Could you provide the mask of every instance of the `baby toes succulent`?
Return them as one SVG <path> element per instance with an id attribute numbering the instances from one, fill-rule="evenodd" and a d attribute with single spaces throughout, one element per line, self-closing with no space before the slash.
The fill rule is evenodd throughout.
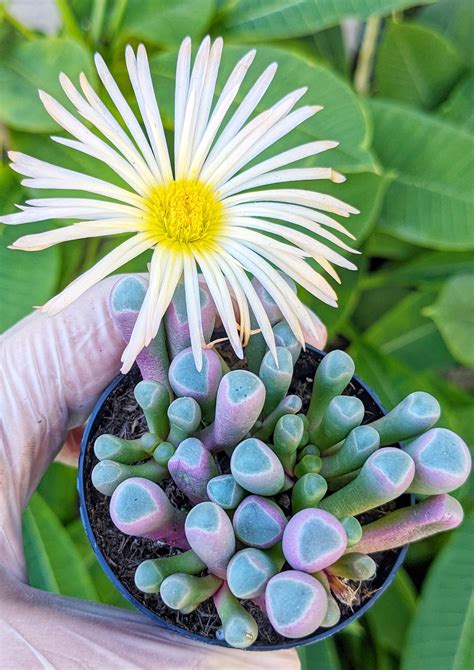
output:
<path id="1" fill-rule="evenodd" d="M 110 497 L 110 517 L 121 532 L 172 546 L 173 555 L 147 558 L 137 566 L 134 577 L 139 592 L 160 595 L 162 602 L 184 618 L 212 598 L 222 626 L 215 635 L 231 646 L 243 649 L 252 645 L 258 637 L 258 625 L 246 607 L 246 601 L 263 610 L 275 632 L 292 640 L 338 624 L 353 584 L 377 578 L 381 553 L 460 525 L 463 515 L 460 503 L 447 494 L 465 483 L 472 464 L 466 444 L 450 430 L 432 427 L 439 417 L 439 404 L 425 392 L 412 393 L 386 415 L 367 424 L 373 416 L 373 406 L 366 408 L 356 391 L 353 360 L 344 351 L 333 351 L 323 358 L 315 373 L 309 409 L 303 413 L 303 398 L 288 394 L 301 345 L 262 286 L 253 284 L 265 299 L 267 322 L 261 322 L 266 336 L 273 326 L 277 350 L 268 350 L 262 332 L 249 338 L 249 369 L 230 369 L 214 348 L 203 348 L 198 362 L 192 350 L 183 289 L 179 286 L 164 320 L 172 362 L 159 365 L 153 358 L 162 345 L 162 331 L 138 360 L 143 377 L 133 392 L 146 421 L 147 431 L 131 440 L 103 434 L 94 443 L 95 462 L 91 481 L 99 493 Z M 132 320 L 144 295 L 143 281 L 119 282 L 112 300 L 115 320 L 125 338 L 130 337 Z M 215 318 L 215 306 L 208 292 L 201 288 L 204 332 L 210 338 Z M 379 510 L 405 492 L 429 497 L 410 507 Z"/>

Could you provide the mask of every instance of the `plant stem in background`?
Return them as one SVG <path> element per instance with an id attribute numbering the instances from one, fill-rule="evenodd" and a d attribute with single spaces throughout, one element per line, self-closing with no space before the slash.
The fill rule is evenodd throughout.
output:
<path id="1" fill-rule="evenodd" d="M 362 95 L 366 95 L 369 93 L 373 62 L 381 25 L 381 17 L 370 17 L 367 21 L 355 71 L 354 76 L 354 88 Z"/>
<path id="2" fill-rule="evenodd" d="M 128 4 L 128 0 L 115 0 L 114 6 L 111 12 L 110 17 L 106 31 L 106 36 L 109 40 L 113 38 L 117 32 L 120 26 L 125 12 Z"/>
<path id="3" fill-rule="evenodd" d="M 106 0 L 94 0 L 91 14 L 90 27 L 90 39 L 93 45 L 97 45 L 101 37 L 102 32 L 105 14 L 106 4 Z"/>
<path id="4" fill-rule="evenodd" d="M 0 8 L 0 19 L 4 20 L 8 23 L 26 39 L 31 40 L 35 39 L 36 35 L 35 35 L 34 31 L 29 28 L 15 17 L 2 5 Z"/>
<path id="5" fill-rule="evenodd" d="M 69 36 L 84 44 L 84 39 L 83 32 L 78 24 L 77 19 L 70 7 L 70 3 L 66 0 L 56 0 L 56 4 L 58 8 L 62 20 L 64 32 Z"/>

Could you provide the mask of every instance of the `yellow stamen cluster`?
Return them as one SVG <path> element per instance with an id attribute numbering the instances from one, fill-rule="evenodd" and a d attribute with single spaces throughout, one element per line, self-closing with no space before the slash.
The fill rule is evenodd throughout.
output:
<path id="1" fill-rule="evenodd" d="M 156 238 L 157 243 L 182 247 L 189 245 L 212 242 L 222 226 L 222 204 L 216 198 L 211 188 L 199 181 L 183 179 L 156 186 L 151 193 L 148 200 L 149 208 L 147 215 L 147 228 Z"/>

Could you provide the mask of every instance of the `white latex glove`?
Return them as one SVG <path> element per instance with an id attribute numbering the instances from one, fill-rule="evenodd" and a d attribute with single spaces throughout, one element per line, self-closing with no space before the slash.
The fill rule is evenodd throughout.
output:
<path id="1" fill-rule="evenodd" d="M 2 336 L 0 346 L 2 409 L 0 472 L 0 664 L 2 670 L 87 668 L 97 670 L 138 668 L 227 670 L 244 669 L 298 670 L 299 662 L 295 651 L 271 652 L 254 652 L 224 649 L 190 641 L 176 634 L 165 631 L 140 614 L 117 608 L 60 596 L 35 589 L 28 585 L 21 536 L 21 514 L 48 465 L 57 455 L 70 429 L 81 424 L 86 418 L 101 392 L 119 371 L 121 354 L 124 345 L 109 316 L 108 295 L 118 277 L 111 277 L 96 286 L 63 312 L 51 319 L 38 313 L 30 315 Z"/>

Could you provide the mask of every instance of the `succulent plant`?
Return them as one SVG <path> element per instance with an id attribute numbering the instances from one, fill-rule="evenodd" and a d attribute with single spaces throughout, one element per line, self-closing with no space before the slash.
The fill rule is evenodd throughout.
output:
<path id="1" fill-rule="evenodd" d="M 261 298 L 275 336 L 276 350 L 268 351 L 261 333 L 254 333 L 247 344 L 248 369 L 230 370 L 216 348 L 208 346 L 202 350 L 202 368 L 197 371 L 191 347 L 183 288 L 179 285 L 158 335 L 137 359 L 143 378 L 133 390 L 147 428 L 136 440 L 101 434 L 93 445 L 97 461 L 92 474 L 92 483 L 102 495 L 110 496 L 110 518 L 121 532 L 167 544 L 176 552 L 167 558 L 151 557 L 137 565 L 134 582 L 141 592 L 158 594 L 166 605 L 186 616 L 211 597 L 223 625 L 216 635 L 238 649 L 253 645 L 258 635 L 258 625 L 246 607 L 246 601 L 260 607 L 277 633 L 290 639 L 311 635 L 317 628 L 334 626 L 340 619 L 343 592 L 377 576 L 377 557 L 371 556 L 458 526 L 464 517 L 460 503 L 448 494 L 466 481 L 472 462 L 466 443 L 449 429 L 433 427 L 440 415 L 439 403 L 426 392 L 413 392 L 382 418 L 376 420 L 353 393 L 354 362 L 345 351 L 333 351 L 325 356 L 316 369 L 309 408 L 302 414 L 303 398 L 290 393 L 294 367 L 302 349 L 264 288 L 254 280 L 252 285 Z M 111 301 L 113 317 L 125 340 L 129 337 L 146 291 L 145 280 L 126 277 L 117 283 Z M 210 339 L 215 322 L 215 308 L 206 289 L 200 288 L 205 340 Z M 384 507 L 407 492 L 423 496 L 416 504 L 399 508 Z"/>

